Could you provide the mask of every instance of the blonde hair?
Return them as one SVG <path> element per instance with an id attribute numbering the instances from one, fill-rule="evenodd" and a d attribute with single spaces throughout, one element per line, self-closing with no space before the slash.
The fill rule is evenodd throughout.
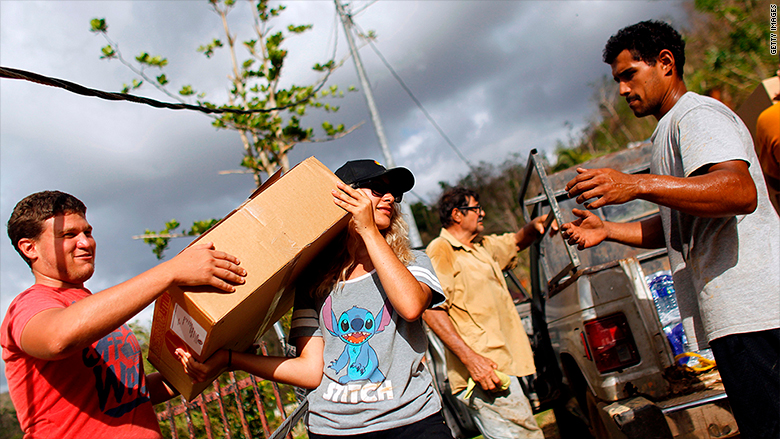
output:
<path id="1" fill-rule="evenodd" d="M 314 264 L 314 281 L 311 285 L 310 294 L 316 298 L 325 298 L 339 282 L 344 282 L 357 264 L 355 256 L 360 244 L 360 239 L 351 228 L 347 227 L 345 231 L 338 235 L 318 257 Z M 394 202 L 390 226 L 381 232 L 395 255 L 404 265 L 408 265 L 415 260 L 408 239 L 408 226 L 401 213 L 399 204 Z"/>

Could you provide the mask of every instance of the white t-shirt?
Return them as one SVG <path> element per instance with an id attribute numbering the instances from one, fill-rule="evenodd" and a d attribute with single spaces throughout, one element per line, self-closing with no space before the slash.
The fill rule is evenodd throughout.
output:
<path id="1" fill-rule="evenodd" d="M 719 218 L 696 217 L 660 205 L 661 217 L 679 306 L 686 334 L 692 345 L 702 349 L 709 341 L 726 335 L 761 331 L 780 327 L 780 219 L 771 205 L 749 131 L 737 115 L 717 100 L 689 92 L 682 96 L 671 110 L 661 118 L 651 138 L 654 147 L 650 173 L 680 177 L 688 177 L 703 166 L 734 160 L 747 162 L 758 193 L 758 207 L 752 214 Z"/>

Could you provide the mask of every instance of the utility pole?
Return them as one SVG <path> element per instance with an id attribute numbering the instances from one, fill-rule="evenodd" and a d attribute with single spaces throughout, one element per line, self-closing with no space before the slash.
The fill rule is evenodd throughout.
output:
<path id="1" fill-rule="evenodd" d="M 395 167 L 395 163 L 390 152 L 381 120 L 378 112 L 375 103 L 368 79 L 353 38 L 352 30 L 353 24 L 351 15 L 345 9 L 339 0 L 334 0 L 336 8 L 342 22 L 350 49 L 367 104 L 370 115 L 387 167 L 391 168 Z M 408 219 L 410 244 L 414 248 L 422 247 L 422 240 L 418 230 L 416 224 L 410 205 L 405 200 L 400 203 L 402 212 L 406 215 Z"/>

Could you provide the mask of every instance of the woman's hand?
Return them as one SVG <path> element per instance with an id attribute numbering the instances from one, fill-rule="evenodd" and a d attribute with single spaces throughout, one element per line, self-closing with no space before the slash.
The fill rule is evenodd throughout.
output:
<path id="1" fill-rule="evenodd" d="M 213 377 L 215 373 L 223 369 L 227 366 L 230 353 L 226 350 L 220 350 L 214 353 L 211 357 L 207 359 L 205 363 L 201 363 L 194 359 L 191 354 L 182 348 L 176 348 L 175 353 L 182 364 L 185 372 L 191 377 L 194 383 L 203 382 Z"/>
<path id="2" fill-rule="evenodd" d="M 354 188 L 341 182 L 337 182 L 337 190 L 332 191 L 335 203 L 353 215 L 350 224 L 350 225 L 356 233 L 362 236 L 366 233 L 373 231 L 378 231 L 375 221 L 375 207 L 369 197 L 362 191 Z"/>

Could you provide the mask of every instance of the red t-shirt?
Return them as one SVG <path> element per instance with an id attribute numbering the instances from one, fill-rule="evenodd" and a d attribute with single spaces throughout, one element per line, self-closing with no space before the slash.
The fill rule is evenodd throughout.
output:
<path id="1" fill-rule="evenodd" d="M 91 294 L 87 289 L 55 288 L 35 284 L 13 300 L 0 327 L 0 343 L 11 397 L 26 439 L 37 438 L 161 438 L 160 429 L 148 394 L 139 344 L 135 336 L 126 324 L 86 348 L 82 352 L 60 360 L 52 361 L 35 358 L 22 351 L 19 346 L 22 332 L 29 320 L 39 312 L 53 308 L 64 308 Z"/>

